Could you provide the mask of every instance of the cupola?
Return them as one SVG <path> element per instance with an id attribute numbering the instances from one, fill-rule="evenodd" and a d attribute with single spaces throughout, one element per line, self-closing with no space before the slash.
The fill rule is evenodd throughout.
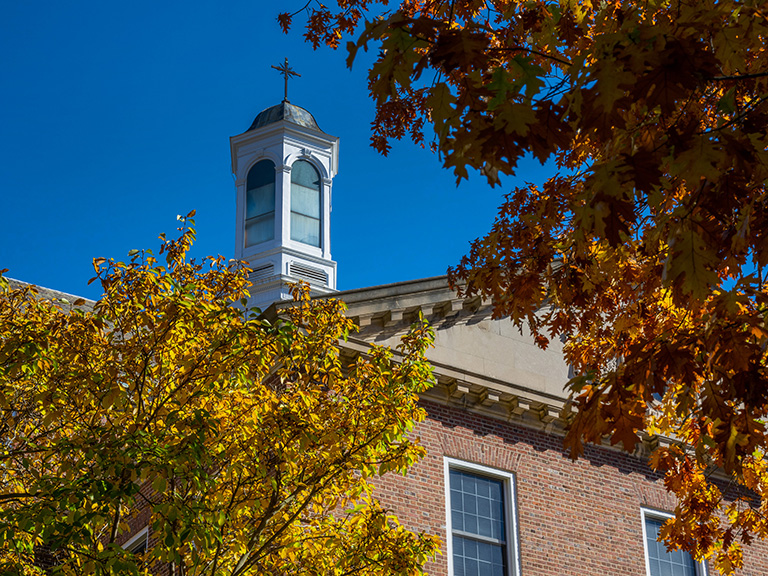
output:
<path id="1" fill-rule="evenodd" d="M 287 283 L 303 281 L 308 283 L 314 295 L 336 292 L 336 263 L 331 259 L 330 240 L 330 222 L 332 181 L 337 172 L 339 139 L 323 132 L 310 112 L 289 102 L 287 98 L 287 75 L 291 72 L 286 63 L 286 97 L 282 102 L 259 113 L 247 131 L 230 139 L 232 168 L 236 181 L 236 235 L 235 258 L 246 261 L 252 270 L 249 307 L 264 308 L 273 302 L 292 298 Z"/>

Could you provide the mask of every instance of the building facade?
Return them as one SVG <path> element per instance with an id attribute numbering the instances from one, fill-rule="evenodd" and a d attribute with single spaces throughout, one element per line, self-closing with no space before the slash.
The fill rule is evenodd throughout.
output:
<path id="1" fill-rule="evenodd" d="M 435 367 L 436 385 L 421 397 L 428 416 L 416 431 L 428 454 L 405 477 L 389 476 L 381 483 L 379 496 L 409 528 L 439 535 L 443 541 L 442 554 L 428 568 L 433 576 L 529 576 L 592 575 L 700 576 L 718 573 L 710 566 L 696 562 L 685 552 L 668 553 L 664 545 L 656 541 L 659 528 L 675 509 L 675 499 L 664 488 L 662 478 L 647 466 L 647 445 L 630 455 L 610 446 L 587 446 L 584 456 L 573 462 L 563 448 L 564 422 L 560 416 L 565 400 L 563 386 L 570 376 L 557 341 L 546 351 L 539 349 L 528 335 L 520 333 L 509 320 L 493 320 L 487 302 L 457 299 L 444 277 L 339 293 L 335 295 L 348 303 L 350 312 L 362 329 L 348 344 L 352 354 L 363 352 L 370 343 L 393 344 L 420 312 L 430 321 L 436 332 L 435 348 L 427 354 Z M 739 574 L 754 576 L 768 574 L 768 548 L 761 541 L 745 547 L 745 567 Z"/>

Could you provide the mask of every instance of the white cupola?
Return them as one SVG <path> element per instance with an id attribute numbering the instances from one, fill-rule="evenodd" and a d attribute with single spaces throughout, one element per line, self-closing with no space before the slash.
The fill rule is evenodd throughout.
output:
<path id="1" fill-rule="evenodd" d="M 273 302 L 292 298 L 287 283 L 302 280 L 310 285 L 312 294 L 328 294 L 336 291 L 336 263 L 331 259 L 330 242 L 330 223 L 332 180 L 337 172 L 339 139 L 323 132 L 309 111 L 292 104 L 286 100 L 259 113 L 247 131 L 230 139 L 232 168 L 236 181 L 236 235 L 235 258 L 247 262 L 252 269 L 249 307 L 265 308 Z"/>

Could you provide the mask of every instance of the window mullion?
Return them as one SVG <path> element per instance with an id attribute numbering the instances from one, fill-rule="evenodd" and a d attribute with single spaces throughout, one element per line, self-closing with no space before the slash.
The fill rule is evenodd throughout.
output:
<path id="1" fill-rule="evenodd" d="M 453 534 L 464 538 L 471 539 L 484 542 L 495 545 L 504 546 L 506 545 L 506 541 L 497 539 L 479 534 L 462 531 L 463 530 L 452 529 Z"/>

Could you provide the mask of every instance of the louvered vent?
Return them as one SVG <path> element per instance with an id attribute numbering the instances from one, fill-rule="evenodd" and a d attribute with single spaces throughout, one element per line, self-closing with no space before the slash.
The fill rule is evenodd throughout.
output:
<path id="1" fill-rule="evenodd" d="M 327 285 L 327 273 L 321 269 L 316 268 L 299 263 L 291 262 L 289 266 L 289 274 L 311 283 L 316 284 Z"/>
<path id="2" fill-rule="evenodd" d="M 274 264 L 270 263 L 258 267 L 253 269 L 250 276 L 250 280 L 255 281 L 264 279 L 272 275 L 274 270 Z"/>

